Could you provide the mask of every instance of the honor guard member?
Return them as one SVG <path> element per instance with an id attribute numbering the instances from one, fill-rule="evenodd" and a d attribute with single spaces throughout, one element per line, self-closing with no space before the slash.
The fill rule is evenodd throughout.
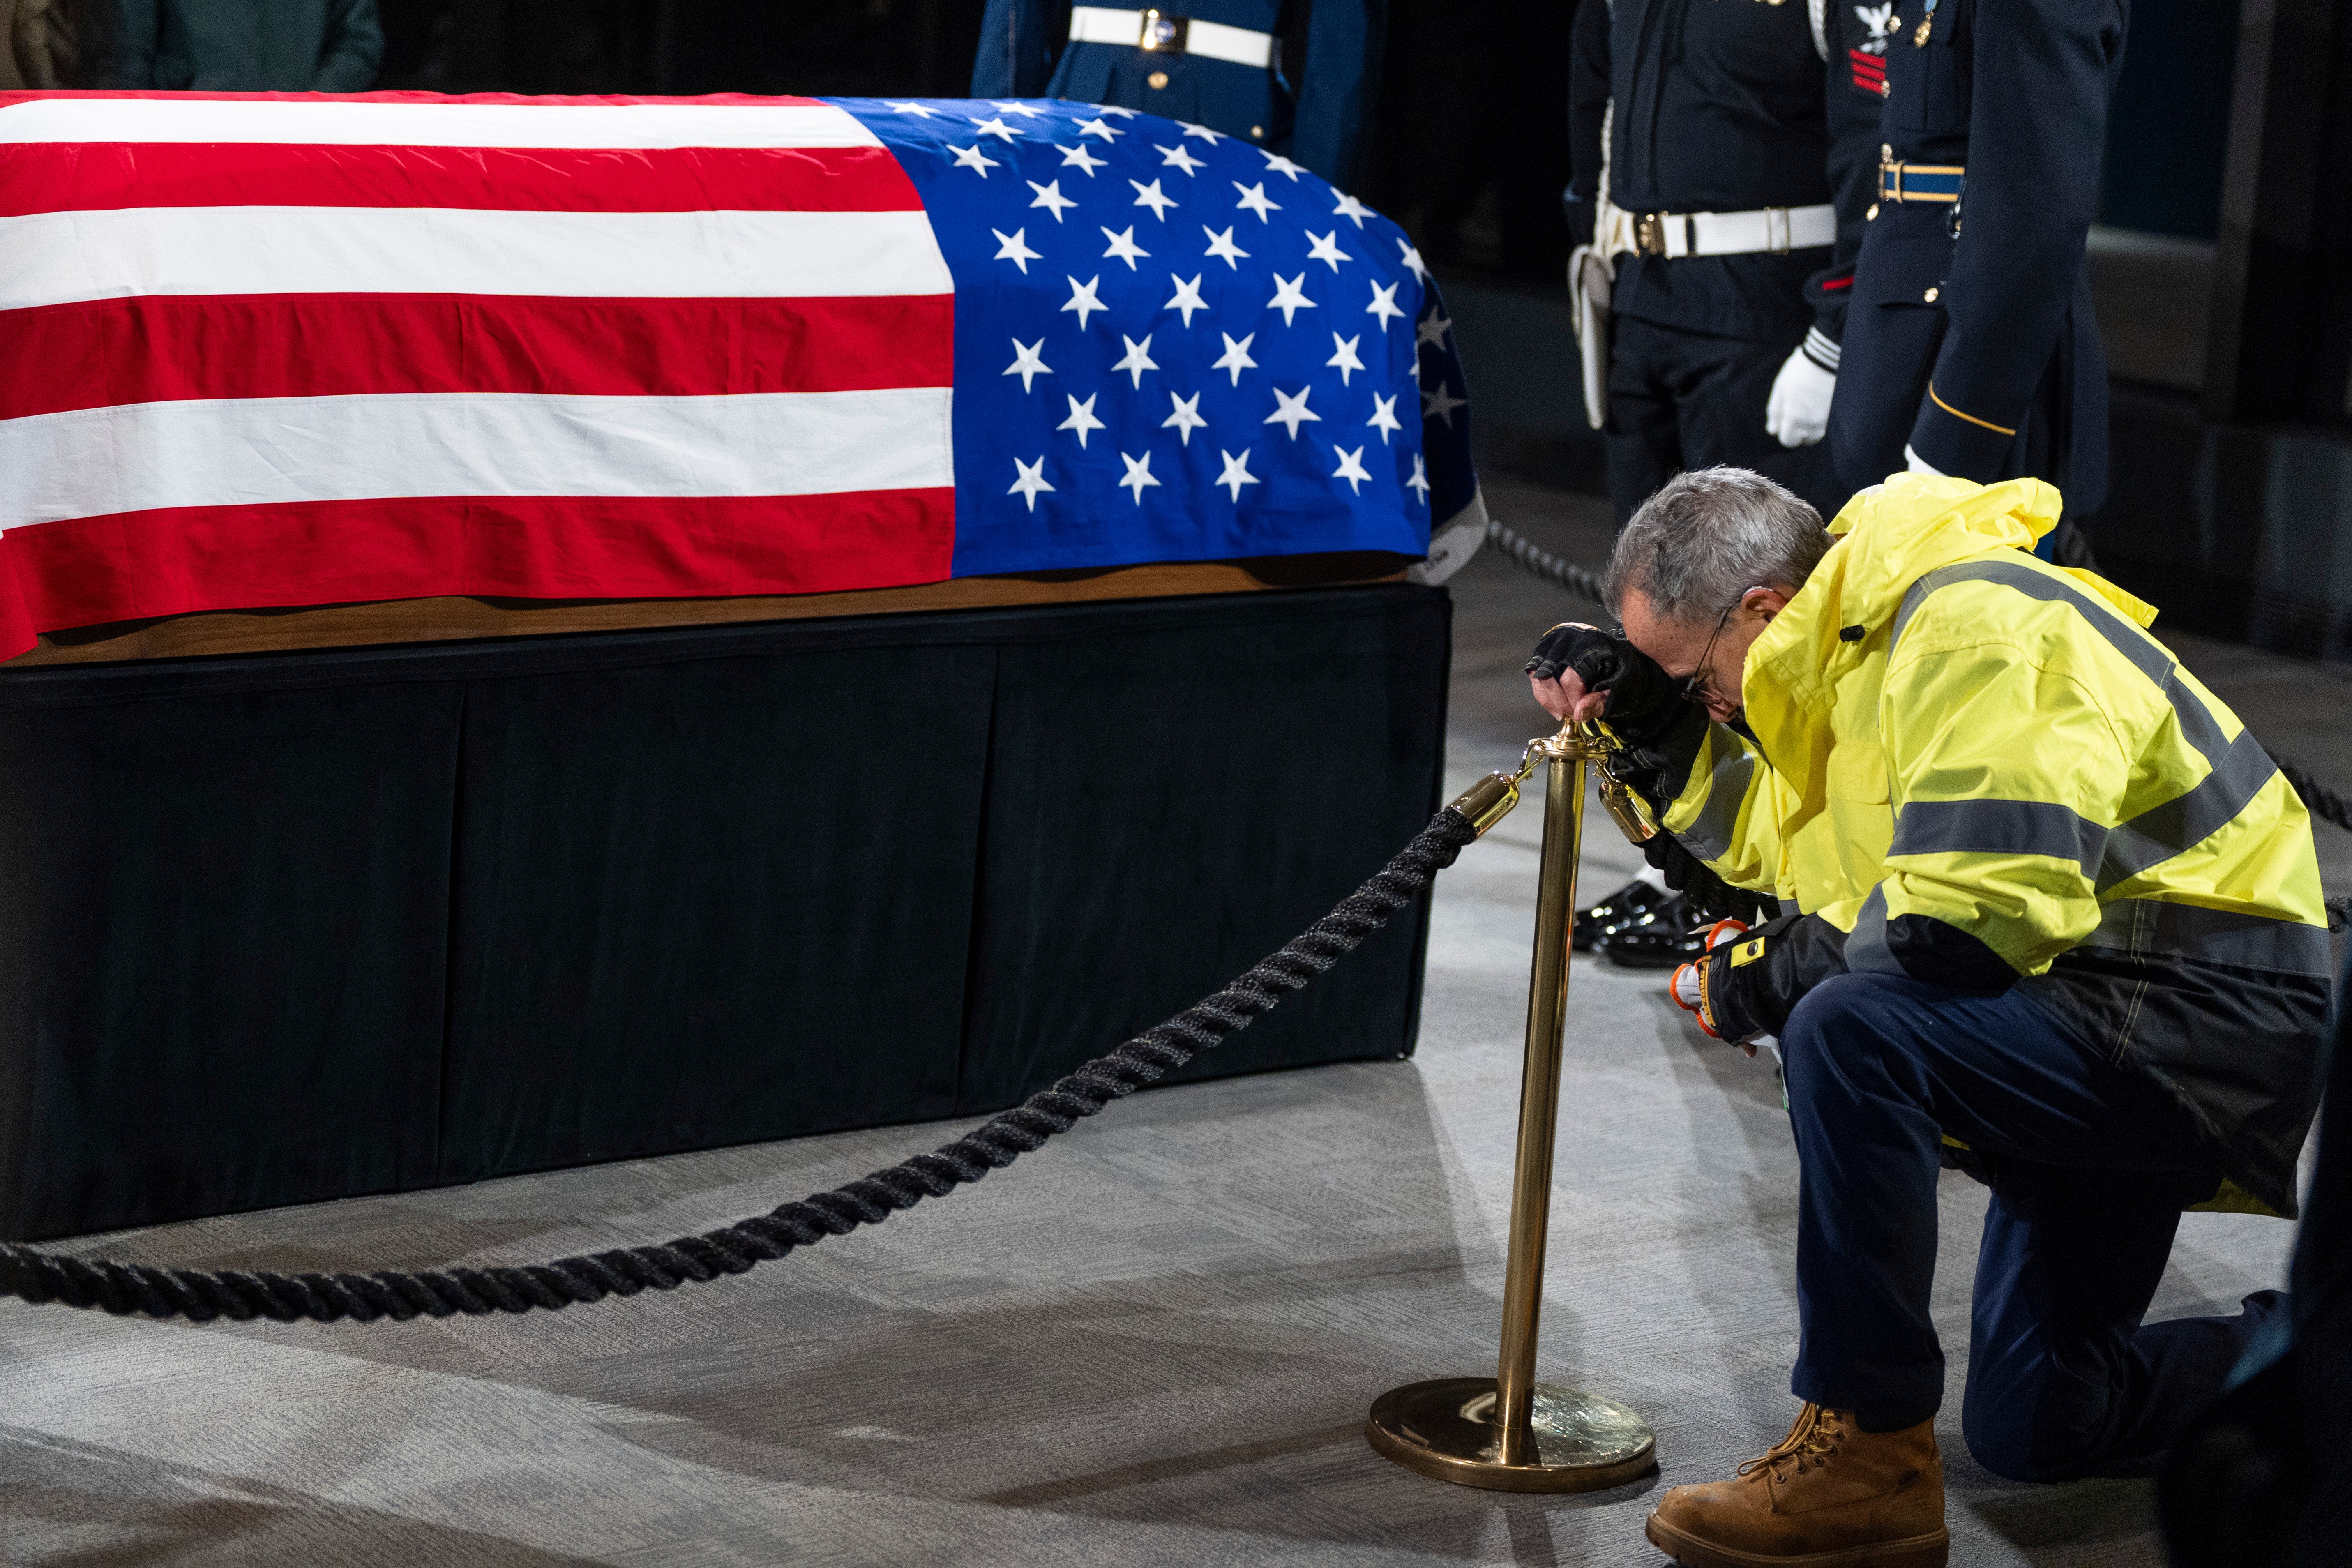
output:
<path id="1" fill-rule="evenodd" d="M 1834 68 L 1822 0 L 1808 6 L 1762 0 L 1583 0 L 1573 22 L 1570 98 L 1572 184 L 1567 195 L 1574 249 L 1569 269 L 1589 423 L 1604 432 L 1610 488 L 1619 525 L 1675 473 L 1723 464 L 1765 472 L 1801 493 L 1811 487 L 1835 380 L 1845 291 L 1822 285 L 1833 263 L 1839 178 L 1859 194 L 1875 169 L 1836 164 L 1823 96 L 1824 68 Z M 1668 970 L 1697 955 L 1701 907 L 1684 895 L 1692 875 L 1667 842 L 1654 844 L 1652 868 L 1576 916 L 1572 942 L 1624 967 Z"/>
<path id="2" fill-rule="evenodd" d="M 1571 225 L 1580 244 L 1570 265 L 1585 366 L 1587 417 L 1605 433 L 1610 486 L 1620 525 L 1674 473 L 1726 463 L 1762 471 L 1801 491 L 1807 489 L 1831 403 L 1843 293 L 1808 298 L 1808 278 L 1831 268 L 1836 229 L 1823 83 L 1830 50 L 1822 10 L 1776 0 L 1585 0 L 1576 18 L 1571 68 Z"/>
<path id="3" fill-rule="evenodd" d="M 2097 511 L 2106 499 L 2107 376 L 2089 287 L 2084 239 L 2097 205 L 2107 108 L 2124 52 L 2128 0 L 1838 0 L 1845 80 L 1832 87 L 1831 110 L 1842 158 L 1876 164 L 1866 193 L 1842 196 L 1864 220 L 1840 226 L 1861 238 L 1840 255 L 1853 263 L 1849 310 L 1829 436 L 1829 507 L 1902 469 L 1985 481 L 2033 476 L 2058 487 L 2071 520 Z"/>
<path id="4" fill-rule="evenodd" d="M 1066 4 L 1062 0 L 987 0 L 971 90 L 982 98 L 1047 97 L 1129 108 L 1205 127 L 1288 157 L 1345 189 L 1377 80 L 1387 0 L 1310 0 L 1301 83 L 1295 93 L 1283 70 L 1281 35 L 1287 22 L 1286 0 L 1186 0 L 1191 14 Z"/>

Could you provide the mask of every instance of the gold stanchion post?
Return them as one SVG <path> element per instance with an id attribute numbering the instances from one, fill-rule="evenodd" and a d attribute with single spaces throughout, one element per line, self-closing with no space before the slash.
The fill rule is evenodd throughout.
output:
<path id="1" fill-rule="evenodd" d="M 1371 1446 L 1400 1465 L 1454 1483 L 1513 1491 L 1570 1492 L 1616 1486 L 1655 1468 L 1654 1433 L 1631 1409 L 1601 1396 L 1535 1380 L 1573 916 L 1588 763 L 1601 753 L 1603 742 L 1564 727 L 1556 736 L 1531 742 L 1518 778 L 1526 778 L 1538 759 L 1546 763 L 1546 798 L 1537 915 L 1497 1375 L 1493 1378 L 1453 1378 L 1417 1383 L 1390 1391 L 1374 1403 L 1365 1428 Z M 1517 801 L 1516 779 L 1495 773 L 1456 803 L 1484 831 Z"/>

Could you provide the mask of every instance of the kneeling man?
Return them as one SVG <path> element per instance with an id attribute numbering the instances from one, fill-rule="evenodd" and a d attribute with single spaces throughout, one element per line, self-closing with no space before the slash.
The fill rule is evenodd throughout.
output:
<path id="1" fill-rule="evenodd" d="M 2094 574 L 2044 565 L 2028 552 L 2060 515 L 2057 491 L 2032 479 L 1989 486 L 1907 474 L 1854 498 L 1826 531 L 1811 508 L 1759 475 L 1720 468 L 1676 477 L 1643 506 L 1618 542 L 1607 584 L 1622 633 L 1556 627 L 1528 666 L 1537 698 L 1556 718 L 1599 719 L 1618 737 L 1662 825 L 1732 883 L 1776 894 L 1800 910 L 1716 951 L 1702 967 L 1702 1021 L 1727 1041 L 1779 1036 L 1801 1171 L 1796 1269 L 1801 1335 L 1791 1390 L 1805 1405 L 1788 1437 L 1729 1480 L 1668 1490 L 1648 1521 L 1650 1540 L 1684 1564 L 1930 1567 L 1946 1562 L 1942 1477 L 1934 1430 L 1946 1370 L 1930 1313 L 1939 1163 L 1957 1163 L 1992 1187 L 1977 1268 L 1962 1433 L 1981 1464 L 2013 1479 L 2147 1472 L 2221 1380 L 2275 1295 L 2251 1297 L 2240 1316 L 2143 1323 L 2183 1208 L 2205 1205 L 2293 1214 L 2295 1162 L 2314 1108 L 2329 971 L 2324 905 L 2307 814 L 2250 732 L 2145 630 L 2154 611 Z"/>

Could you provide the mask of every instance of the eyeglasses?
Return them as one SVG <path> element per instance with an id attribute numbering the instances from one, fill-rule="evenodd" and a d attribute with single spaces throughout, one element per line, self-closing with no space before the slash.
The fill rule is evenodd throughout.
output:
<path id="1" fill-rule="evenodd" d="M 1724 609 L 1692 673 L 1684 683 L 1680 695 L 1684 700 L 1704 704 L 1708 691 L 1708 664 L 1713 649 L 1731 613 L 1743 603 L 1748 589 Z"/>

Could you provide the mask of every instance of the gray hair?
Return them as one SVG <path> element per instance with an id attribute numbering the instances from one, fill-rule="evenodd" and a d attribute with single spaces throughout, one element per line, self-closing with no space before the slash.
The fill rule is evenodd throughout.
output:
<path id="1" fill-rule="evenodd" d="M 1627 591 L 1638 591 L 1663 619 L 1682 624 L 1714 620 L 1754 586 L 1801 587 L 1832 542 L 1815 509 L 1776 482 L 1750 470 L 1727 466 L 1678 473 L 1643 503 L 1619 536 L 1603 583 L 1610 612 L 1622 616 L 1622 600 Z"/>

